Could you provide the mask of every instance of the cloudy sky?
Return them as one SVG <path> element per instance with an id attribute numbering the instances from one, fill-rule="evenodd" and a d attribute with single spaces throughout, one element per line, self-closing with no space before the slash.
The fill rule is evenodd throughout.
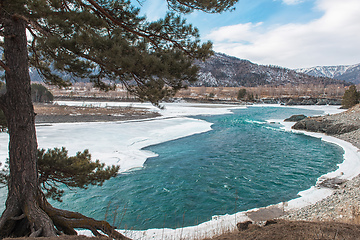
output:
<path id="1" fill-rule="evenodd" d="M 202 40 L 209 40 L 213 42 L 215 51 L 251 61 L 260 64 L 268 64 L 291 68 L 319 66 L 347 65 L 360 63 L 360 0 L 238 0 L 235 11 L 218 14 L 208 14 L 197 12 L 184 16 L 188 21 L 199 28 Z M 147 0 L 142 3 L 144 12 L 151 21 L 163 16 L 167 10 L 166 0 Z"/>

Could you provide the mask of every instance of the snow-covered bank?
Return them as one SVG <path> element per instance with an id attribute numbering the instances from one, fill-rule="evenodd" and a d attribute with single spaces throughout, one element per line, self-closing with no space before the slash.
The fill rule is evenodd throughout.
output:
<path id="1" fill-rule="evenodd" d="M 324 134 L 295 130 L 291 129 L 292 123 L 283 123 L 286 130 L 296 133 L 308 135 L 314 137 L 319 138 L 323 141 L 335 144 L 343 148 L 344 152 L 344 161 L 338 165 L 338 169 L 332 172 L 323 175 L 318 178 L 318 183 L 319 183 L 326 179 L 337 178 L 339 179 L 350 180 L 360 174 L 360 154 L 358 149 L 350 143 L 334 137 L 328 136 Z M 304 191 L 298 192 L 300 197 L 292 200 L 288 202 L 286 209 L 287 211 L 299 209 L 305 206 L 313 204 L 323 199 L 332 194 L 334 190 L 327 188 L 319 188 L 314 186 L 309 189 Z"/>
<path id="2" fill-rule="evenodd" d="M 252 105 L 252 107 L 271 107 L 271 106 L 275 107 L 288 108 L 302 109 L 318 111 L 324 112 L 321 115 L 335 114 L 340 113 L 344 111 L 344 109 L 340 109 L 339 106 L 329 105 L 293 105 L 289 106 L 276 104 L 255 104 L 257 105 Z M 278 119 L 278 121 L 283 121 L 279 119 Z"/>
<path id="3" fill-rule="evenodd" d="M 332 179 L 334 178 L 346 180 L 350 180 L 359 175 L 360 173 L 360 154 L 359 149 L 350 143 L 341 139 L 330 136 L 324 134 L 291 129 L 291 128 L 294 123 L 281 121 L 281 123 L 286 131 L 289 131 L 300 134 L 303 134 L 317 138 L 319 138 L 323 141 L 335 144 L 341 147 L 344 151 L 344 160 L 342 163 L 338 164 L 338 168 L 334 171 L 323 175 L 318 178 L 318 183 L 320 183 L 326 179 Z M 301 208 L 315 203 L 325 198 L 333 193 L 335 191 L 333 189 L 323 188 L 319 188 L 314 186 L 309 189 L 301 192 L 299 194 L 301 197 L 289 201 L 286 210 L 296 210 Z M 332 109 L 328 107 L 323 109 L 326 114 L 340 113 L 345 110 L 340 109 Z M 307 109 L 314 109 L 314 107 L 310 107 Z"/>

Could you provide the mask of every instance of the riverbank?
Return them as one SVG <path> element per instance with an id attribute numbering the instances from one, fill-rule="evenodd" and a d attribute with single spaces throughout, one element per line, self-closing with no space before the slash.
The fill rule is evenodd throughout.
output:
<path id="1" fill-rule="evenodd" d="M 339 183 L 331 186 L 336 189 L 335 190 L 332 195 L 312 205 L 291 213 L 283 217 L 284 219 L 295 220 L 320 221 L 333 221 L 360 224 L 360 176 L 356 176 L 348 181 L 339 181 Z M 298 129 L 310 131 L 314 131 L 327 134 L 343 140 L 350 143 L 359 149 L 360 147 L 360 105 L 358 105 L 344 112 L 338 114 L 304 119 L 293 126 L 294 129 Z"/>
<path id="2" fill-rule="evenodd" d="M 310 117 L 296 123 L 293 127 L 293 129 L 314 132 L 324 133 L 331 136 L 338 138 L 351 143 L 356 147 L 360 149 L 360 105 L 356 105 L 356 106 L 341 113 L 332 115 L 316 117 Z"/>
<path id="3" fill-rule="evenodd" d="M 102 122 L 119 121 L 138 120 L 158 117 L 161 116 L 159 113 L 142 108 L 136 107 L 107 106 L 103 107 L 99 107 L 95 105 L 88 104 L 85 106 L 70 106 L 55 104 L 34 104 L 34 110 L 36 114 L 36 124 L 45 123 L 63 123 L 86 122 Z"/>

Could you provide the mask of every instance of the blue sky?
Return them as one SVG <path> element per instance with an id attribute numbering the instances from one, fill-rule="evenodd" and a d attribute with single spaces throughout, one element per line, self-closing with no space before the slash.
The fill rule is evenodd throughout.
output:
<path id="1" fill-rule="evenodd" d="M 211 40 L 214 44 L 214 50 L 220 52 L 260 64 L 268 64 L 291 68 L 310 67 L 324 65 L 343 65 L 360 63 L 360 0 L 238 0 L 235 11 L 218 14 L 208 14 L 201 12 L 196 12 L 184 16 L 188 22 L 199 28 L 201 36 L 203 41 Z M 144 0 L 142 4 L 142 13 L 146 15 L 149 20 L 155 20 L 164 16 L 167 10 L 166 0 Z"/>

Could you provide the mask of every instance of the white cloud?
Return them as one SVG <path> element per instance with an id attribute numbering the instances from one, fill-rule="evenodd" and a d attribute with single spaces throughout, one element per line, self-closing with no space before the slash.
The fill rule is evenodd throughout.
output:
<path id="1" fill-rule="evenodd" d="M 215 41 L 222 41 L 235 42 L 235 43 L 242 40 L 246 42 L 255 40 L 255 39 L 259 37 L 260 34 L 256 31 L 257 28 L 263 24 L 261 23 L 254 24 L 252 23 L 248 23 L 244 24 L 240 24 L 222 27 L 217 31 L 213 31 L 208 37 Z"/>
<path id="2" fill-rule="evenodd" d="M 316 3 L 319 10 L 324 11 L 323 16 L 318 19 L 312 21 L 304 24 L 288 24 L 266 27 L 266 28 L 260 23 L 251 23 L 228 26 L 217 29 L 211 32 L 207 37 L 214 42 L 214 50 L 220 52 L 246 59 L 262 64 L 270 64 L 293 68 L 320 65 L 330 65 L 351 64 L 360 63 L 360 0 L 318 0 Z"/>

